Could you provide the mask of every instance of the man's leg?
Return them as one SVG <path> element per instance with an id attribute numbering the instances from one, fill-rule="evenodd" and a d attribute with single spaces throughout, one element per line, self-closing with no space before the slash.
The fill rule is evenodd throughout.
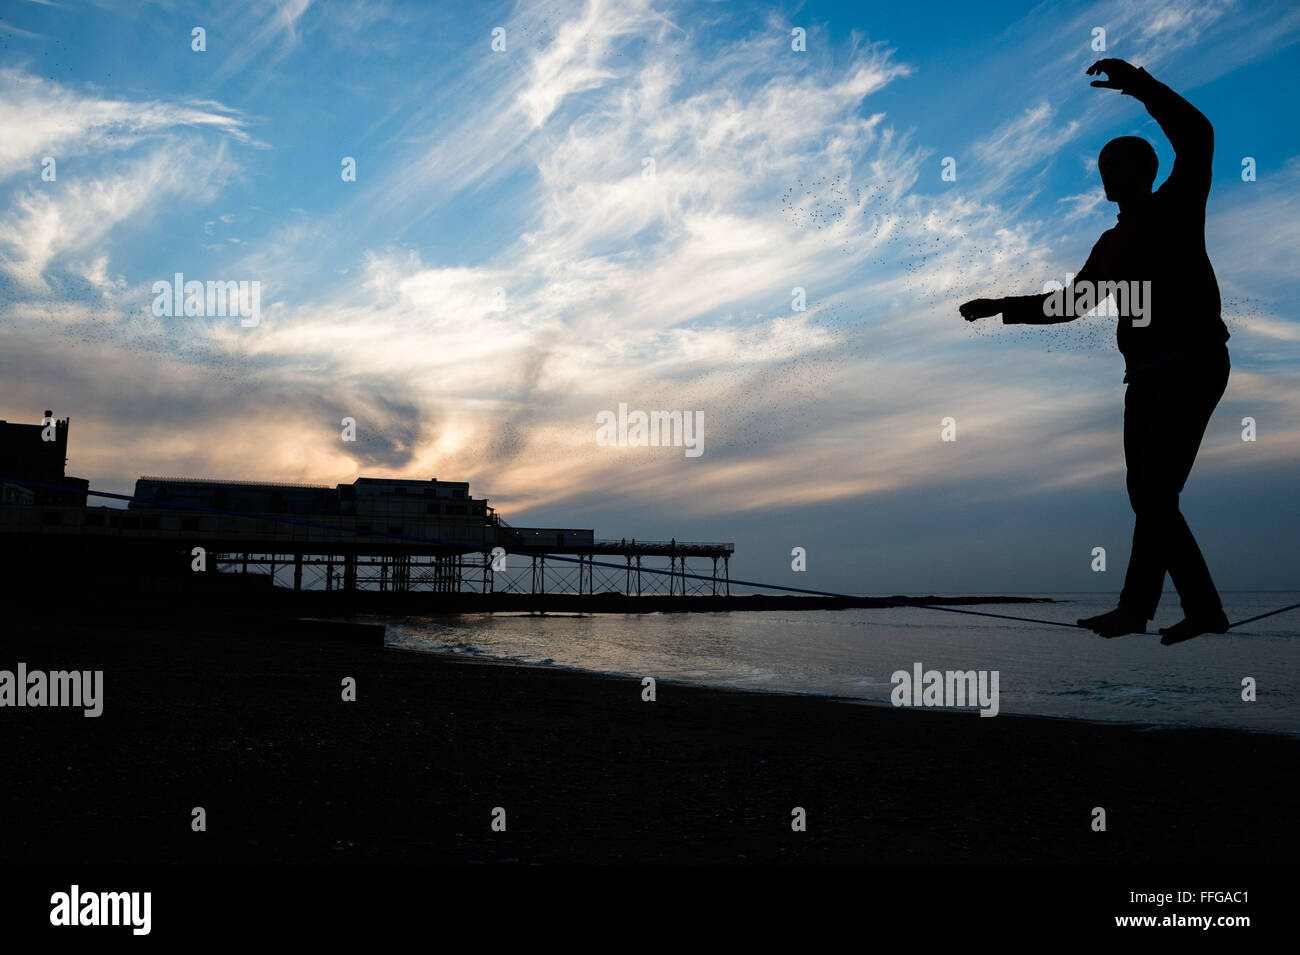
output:
<path id="1" fill-rule="evenodd" d="M 1152 442 L 1162 440 L 1160 422 L 1162 418 L 1161 390 L 1148 387 L 1145 382 L 1135 381 L 1125 390 L 1124 445 L 1128 494 L 1135 514 L 1135 524 L 1128 568 L 1118 607 L 1108 613 L 1078 620 L 1078 624 L 1108 638 L 1145 632 L 1147 621 L 1153 617 L 1165 576 L 1164 556 L 1156 512 L 1141 505 L 1152 496 L 1145 491 L 1156 479 L 1155 463 L 1160 457 L 1160 449 L 1152 446 Z"/>
<path id="2" fill-rule="evenodd" d="M 1127 492 L 1135 518 L 1129 562 L 1119 602 L 1120 607 L 1138 616 L 1144 623 L 1153 618 L 1160 599 L 1167 567 L 1165 542 L 1170 509 L 1176 513 L 1176 492 L 1170 495 L 1170 479 L 1163 466 L 1170 454 L 1163 392 L 1148 382 L 1130 384 L 1126 393 L 1124 435 Z"/>
<path id="3" fill-rule="evenodd" d="M 1164 644 L 1180 642 L 1206 632 L 1226 632 L 1227 624 L 1220 598 L 1204 558 L 1189 527 L 1176 507 L 1168 519 L 1165 556 L 1170 576 L 1179 594 L 1185 619 L 1173 627 L 1161 629 Z M 1170 391 L 1184 396 L 1179 416 L 1180 426 L 1174 430 L 1176 444 L 1170 455 L 1171 478 L 1180 493 L 1189 474 L 1211 416 L 1226 387 L 1229 370 L 1228 352 L 1224 349 L 1188 365 Z"/>
<path id="4" fill-rule="evenodd" d="M 1221 601 L 1204 558 L 1190 529 L 1180 512 L 1175 512 L 1169 529 L 1168 544 L 1166 552 L 1170 578 L 1178 591 L 1185 616 L 1210 615 L 1222 610 Z"/>
<path id="5" fill-rule="evenodd" d="M 1156 506 L 1160 497 L 1155 491 L 1161 480 L 1159 463 L 1165 455 L 1164 442 L 1167 436 L 1161 427 L 1165 414 L 1163 389 L 1151 387 L 1148 379 L 1130 383 L 1125 393 L 1124 442 L 1127 488 L 1135 519 L 1129 563 L 1118 607 L 1105 615 L 1079 620 L 1080 624 L 1107 638 L 1145 632 L 1147 621 L 1153 617 L 1160 595 L 1166 570 L 1163 542 L 1162 516 Z"/>

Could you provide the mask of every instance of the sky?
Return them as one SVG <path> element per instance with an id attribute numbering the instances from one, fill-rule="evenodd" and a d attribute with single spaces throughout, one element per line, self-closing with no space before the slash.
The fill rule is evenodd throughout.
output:
<path id="1" fill-rule="evenodd" d="M 1295 110 L 1300 9 L 1287 2 L 806 4 L 618 2 L 487 4 L 312 2 L 200 4 L 2 0 L 0 17 L 0 419 L 36 423 L 46 407 L 72 419 L 68 470 L 100 490 L 129 493 L 140 474 L 332 484 L 364 476 L 464 480 L 514 525 L 593 527 L 599 537 L 736 542 L 733 576 L 849 592 L 1118 591 L 1131 532 L 1122 454 L 1123 363 L 1104 315 L 1046 328 L 963 322 L 956 306 L 974 296 L 1033 293 L 1077 270 L 1117 210 L 1102 197 L 1095 156 L 1114 135 L 1148 137 L 1166 175 L 1173 152 L 1139 102 L 1089 85 L 1086 67 L 1101 56 L 1129 59 L 1184 95 L 1213 121 L 1217 139 L 1206 238 L 1223 294 L 1234 371 L 1182 501 L 1222 589 L 1300 589 L 1296 461 L 1300 451 L 1300 129 Z M 702 454 L 597 441 L 597 415 L 620 407 L 696 414 L 703 423 Z M 259 282 L 259 317 L 157 315 L 154 282 Z M 792 548 L 806 549 L 807 572 L 792 571 Z M 1106 548 L 1107 571 L 1093 571 L 1093 548 Z M 1243 418 L 1255 419 L 1256 441 L 1242 440 Z"/>

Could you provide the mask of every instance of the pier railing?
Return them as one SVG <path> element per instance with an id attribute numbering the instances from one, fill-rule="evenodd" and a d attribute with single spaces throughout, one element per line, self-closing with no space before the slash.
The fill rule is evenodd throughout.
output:
<path id="1" fill-rule="evenodd" d="M 592 546 L 599 552 L 624 553 L 666 554 L 674 551 L 680 554 L 719 555 L 733 553 L 735 544 L 728 542 L 673 541 L 619 540 L 597 539 L 592 542 Z"/>

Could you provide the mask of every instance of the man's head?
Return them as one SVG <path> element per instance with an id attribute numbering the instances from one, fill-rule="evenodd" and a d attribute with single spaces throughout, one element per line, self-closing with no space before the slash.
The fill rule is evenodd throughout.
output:
<path id="1" fill-rule="evenodd" d="M 1106 144 L 1099 155 L 1098 166 L 1108 200 L 1121 203 L 1150 193 L 1158 168 L 1158 158 L 1153 148 L 1147 140 L 1139 137 L 1127 136 L 1114 139 Z"/>

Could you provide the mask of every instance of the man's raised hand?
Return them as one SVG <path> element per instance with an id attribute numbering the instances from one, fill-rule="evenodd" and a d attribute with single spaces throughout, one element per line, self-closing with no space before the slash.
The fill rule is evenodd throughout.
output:
<path id="1" fill-rule="evenodd" d="M 966 302 L 959 306 L 960 314 L 968 321 L 974 321 L 980 318 L 989 317 L 999 314 L 1003 311 L 1003 305 L 1001 299 L 993 299 L 981 298 Z"/>
<path id="2" fill-rule="evenodd" d="M 1090 85 L 1096 88 L 1103 88 L 1123 90 L 1129 86 L 1137 75 L 1138 70 L 1126 61 L 1115 58 L 1106 58 L 1097 61 L 1087 69 L 1086 75 L 1096 75 L 1104 73 L 1108 76 L 1105 80 L 1094 80 Z"/>

